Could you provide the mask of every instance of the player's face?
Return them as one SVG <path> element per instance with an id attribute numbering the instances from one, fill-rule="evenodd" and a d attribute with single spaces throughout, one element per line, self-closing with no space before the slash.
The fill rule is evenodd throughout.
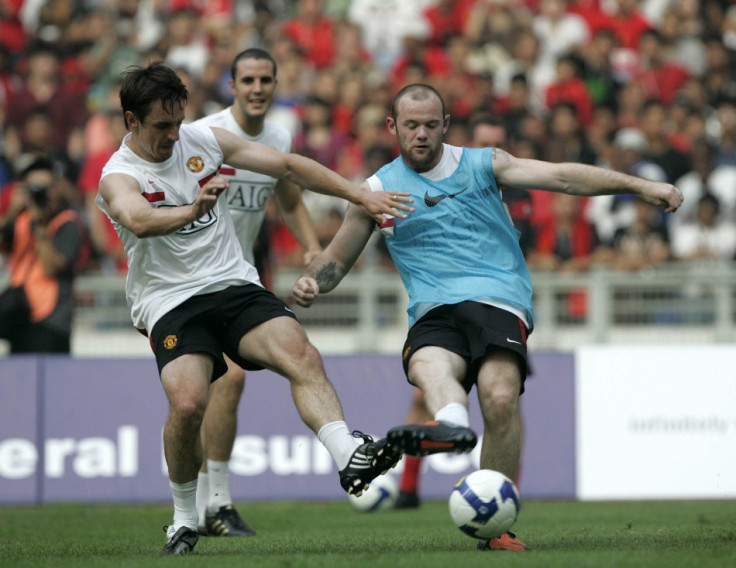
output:
<path id="1" fill-rule="evenodd" d="M 143 121 L 138 120 L 132 112 L 128 111 L 128 123 L 132 133 L 130 147 L 135 153 L 147 161 L 156 162 L 163 162 L 173 155 L 174 144 L 179 140 L 179 130 L 184 118 L 184 106 L 175 104 L 172 111 L 163 108 L 161 101 L 156 101 L 153 105 L 152 110 Z"/>
<path id="2" fill-rule="evenodd" d="M 272 62 L 266 59 L 241 59 L 236 66 L 236 77 L 230 81 L 231 90 L 240 113 L 247 119 L 264 117 L 270 107 L 277 82 L 275 76 Z"/>
<path id="3" fill-rule="evenodd" d="M 387 118 L 389 129 L 396 135 L 402 158 L 407 166 L 418 172 L 424 172 L 433 168 L 441 159 L 443 139 L 449 125 L 449 115 L 442 116 L 442 102 L 435 96 L 431 96 L 424 100 L 413 100 L 409 94 L 400 99 L 397 106 L 397 115 L 395 120 L 391 117 Z"/>
<path id="4" fill-rule="evenodd" d="M 474 128 L 473 137 L 471 141 L 472 147 L 479 148 L 493 147 L 506 150 L 507 141 L 505 127 L 487 124 L 479 124 Z"/>

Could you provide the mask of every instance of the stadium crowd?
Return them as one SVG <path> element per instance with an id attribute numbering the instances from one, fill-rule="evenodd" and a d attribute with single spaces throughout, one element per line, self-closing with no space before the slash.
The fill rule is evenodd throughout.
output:
<path id="1" fill-rule="evenodd" d="M 269 118 L 292 131 L 296 151 L 317 160 L 347 178 L 360 182 L 398 153 L 384 123 L 392 97 L 403 84 L 427 82 L 441 91 L 453 119 L 446 143 L 469 146 L 472 123 L 481 115 L 496 115 L 508 132 L 508 150 L 516 156 L 594 164 L 677 185 L 685 195 L 685 204 L 675 216 L 664 216 L 654 207 L 625 198 L 603 197 L 581 200 L 535 191 L 528 215 L 532 232 L 527 260 L 533 269 L 579 271 L 600 263 L 625 271 L 676 261 L 734 259 L 736 249 L 736 6 L 729 0 L 311 0 L 6 0 L 0 3 L 0 224 L 8 215 L 24 169 L 40 156 L 50 159 L 61 177 L 63 198 L 79 213 L 89 240 L 78 261 L 80 271 L 125 272 L 123 249 L 109 222 L 94 205 L 101 169 L 126 133 L 118 98 L 119 74 L 128 67 L 160 59 L 176 70 L 190 89 L 187 122 L 220 110 L 231 104 L 230 64 L 235 54 L 248 47 L 263 47 L 278 61 L 278 91 Z M 274 206 L 263 229 L 261 245 L 269 251 L 272 269 L 303 264 L 301 247 L 284 226 Z M 336 232 L 346 203 L 309 192 L 304 196 L 324 247 Z"/>

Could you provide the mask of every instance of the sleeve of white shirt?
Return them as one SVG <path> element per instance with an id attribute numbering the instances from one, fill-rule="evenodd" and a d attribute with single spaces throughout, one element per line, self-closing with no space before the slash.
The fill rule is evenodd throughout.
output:
<path id="1" fill-rule="evenodd" d="M 379 191 L 383 191 L 384 189 L 383 185 L 380 179 L 377 175 L 372 175 L 366 180 L 369 187 L 373 192 Z"/>

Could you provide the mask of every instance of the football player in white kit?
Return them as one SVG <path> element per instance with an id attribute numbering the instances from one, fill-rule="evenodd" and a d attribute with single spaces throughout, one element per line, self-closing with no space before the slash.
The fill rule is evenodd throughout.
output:
<path id="1" fill-rule="evenodd" d="M 236 434 L 238 405 L 244 389 L 245 371 L 226 357 L 228 371 L 212 384 L 202 425 L 203 463 L 197 488 L 197 507 L 199 514 L 199 532 L 211 536 L 249 536 L 256 533 L 241 517 L 233 505 L 229 485 L 229 462 Z M 322 251 L 312 220 L 301 196 L 301 188 L 293 183 L 251 171 L 232 168 L 225 165 L 220 170 L 220 176 L 229 182 L 226 199 L 244 257 L 249 263 L 255 265 L 253 248 L 263 222 L 267 200 L 274 194 L 287 226 L 306 251 L 304 258 L 305 265 Z M 230 88 L 234 98 L 233 105 L 199 120 L 195 124 L 224 128 L 244 139 L 261 143 L 284 152 L 292 151 L 292 137 L 288 130 L 266 119 L 266 115 L 271 106 L 277 82 L 277 63 L 267 51 L 257 48 L 250 48 L 236 55 L 231 66 Z"/>
<path id="2" fill-rule="evenodd" d="M 226 202 L 218 199 L 229 183 L 217 173 L 223 164 L 289 180 L 312 190 L 340 197 L 362 206 L 379 222 L 385 213 L 403 218 L 412 209 L 407 192 L 368 192 L 314 161 L 241 138 L 221 128 L 183 124 L 188 91 L 176 73 L 160 62 L 132 68 L 123 75 L 120 97 L 128 134 L 102 171 L 97 204 L 111 219 L 129 258 L 126 295 L 134 325 L 149 336 L 170 408 L 162 435 L 175 513 L 161 554 L 180 555 L 191 553 L 198 539 L 198 516 L 195 502 L 197 479 L 202 460 L 200 431 L 211 382 L 227 371 L 223 352 L 242 368 L 274 370 L 289 380 L 294 403 L 305 424 L 315 432 L 338 466 L 341 485 L 348 493 L 360 494 L 374 478 L 395 465 L 402 455 L 383 439 L 376 440 L 347 428 L 338 396 L 325 374 L 321 357 L 288 307 L 260 284 L 256 269 L 244 259 Z"/>

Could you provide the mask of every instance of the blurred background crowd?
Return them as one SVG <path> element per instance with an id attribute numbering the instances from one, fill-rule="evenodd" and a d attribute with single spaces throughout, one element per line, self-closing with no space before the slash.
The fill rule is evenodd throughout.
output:
<path id="1" fill-rule="evenodd" d="M 187 121 L 207 115 L 230 105 L 230 64 L 236 53 L 250 46 L 268 49 L 278 62 L 278 84 L 270 118 L 292 131 L 296 151 L 313 158 L 346 177 L 360 182 L 398 154 L 384 124 L 393 94 L 404 84 L 425 81 L 443 94 L 452 120 L 446 143 L 471 145 L 471 127 L 480 116 L 494 115 L 506 132 L 506 150 L 519 157 L 594 164 L 677 185 L 687 197 L 678 214 L 665 217 L 658 209 L 626 197 L 605 197 L 588 200 L 538 192 L 513 215 L 526 220 L 527 257 L 532 269 L 578 271 L 600 264 L 631 271 L 670 262 L 732 260 L 736 251 L 736 3 L 721 0 L 0 0 L 0 221 L 12 209 L 21 171 L 40 156 L 53 160 L 66 199 L 84 221 L 88 243 L 80 261 L 80 271 L 125 272 L 125 260 L 117 236 L 93 204 L 101 168 L 126 134 L 118 101 L 119 74 L 128 67 L 162 59 L 177 71 L 191 90 Z M 274 210 L 264 225 L 261 244 L 275 268 L 300 266 L 303 253 Z M 324 245 L 328 242 L 341 222 L 345 204 L 308 192 L 304 195 Z"/>

